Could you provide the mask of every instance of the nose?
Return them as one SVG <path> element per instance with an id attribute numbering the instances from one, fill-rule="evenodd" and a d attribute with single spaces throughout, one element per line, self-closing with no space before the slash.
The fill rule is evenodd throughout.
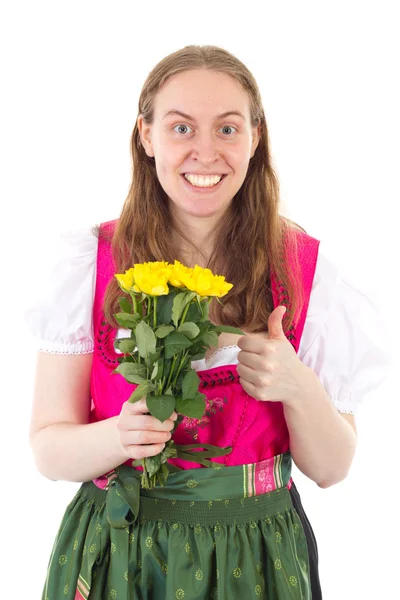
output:
<path id="1" fill-rule="evenodd" d="M 221 144 L 220 140 L 210 133 L 198 133 L 193 141 L 193 144 L 191 154 L 192 158 L 205 165 L 212 164 L 220 158 L 221 154 Z"/>

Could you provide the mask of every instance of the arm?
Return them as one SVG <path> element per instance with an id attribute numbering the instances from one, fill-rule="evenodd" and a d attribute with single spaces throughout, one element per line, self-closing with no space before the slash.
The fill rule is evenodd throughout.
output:
<path id="1" fill-rule="evenodd" d="M 116 425 L 118 417 L 109 418 L 97 423 L 88 423 L 91 403 L 90 388 L 90 377 L 93 354 L 71 355 L 61 355 L 38 352 L 37 358 L 33 405 L 30 432 L 30 442 L 39 473 L 52 480 L 87 481 L 97 477 L 126 461 L 129 457 L 122 447 Z"/>
<path id="2" fill-rule="evenodd" d="M 304 377 L 299 393 L 292 401 L 283 403 L 284 413 L 290 436 L 290 450 L 296 466 L 307 476 L 317 483 L 319 487 L 326 488 L 344 479 L 348 473 L 356 450 L 357 438 L 354 416 L 339 413 L 325 390 L 319 381 L 317 375 L 309 368 L 304 366 Z"/>

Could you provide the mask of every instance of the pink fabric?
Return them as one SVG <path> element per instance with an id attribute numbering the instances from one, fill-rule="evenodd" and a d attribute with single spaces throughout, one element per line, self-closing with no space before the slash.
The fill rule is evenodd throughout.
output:
<path id="1" fill-rule="evenodd" d="M 213 459 L 227 465 L 239 465 L 259 462 L 285 452 L 289 450 L 289 435 L 284 416 L 282 403 L 257 401 L 246 393 L 240 383 L 235 364 L 196 372 L 201 379 L 200 390 L 207 398 L 207 412 L 201 420 L 184 419 L 175 432 L 174 439 L 178 444 L 209 443 L 222 447 L 232 446 L 232 451 L 228 456 Z M 113 344 L 117 331 L 102 322 L 104 318 L 102 307 L 106 285 L 116 272 L 108 242 L 99 239 L 96 287 L 93 314 L 93 322 L 95 345 L 91 377 L 91 392 L 93 401 L 92 422 L 118 415 L 123 404 L 137 386 L 129 383 L 120 375 L 111 373 L 119 365 Z M 305 321 L 318 253 L 319 241 L 299 231 L 297 239 L 299 260 L 302 270 L 302 281 L 305 299 L 298 322 L 286 335 L 297 353 Z M 275 307 L 286 303 L 284 290 L 271 274 L 271 285 Z M 170 461 L 183 468 L 199 468 L 198 464 L 176 459 Z M 112 232 L 117 221 L 101 224 L 107 231 Z"/>

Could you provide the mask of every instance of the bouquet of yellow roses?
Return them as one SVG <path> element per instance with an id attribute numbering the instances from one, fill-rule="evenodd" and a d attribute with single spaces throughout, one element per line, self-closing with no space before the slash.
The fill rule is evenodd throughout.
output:
<path id="1" fill-rule="evenodd" d="M 176 260 L 173 265 L 166 262 L 150 262 L 137 264 L 122 274 L 115 275 L 122 290 L 130 296 L 118 298 L 122 312 L 113 315 L 120 326 L 131 331 L 130 337 L 115 340 L 115 345 L 124 355 L 114 373 L 119 373 L 130 383 L 139 384 L 128 400 L 135 403 L 145 396 L 149 412 L 163 423 L 175 410 L 178 414 L 175 429 L 184 417 L 201 418 L 206 410 L 205 395 L 198 391 L 200 380 L 195 370 L 191 368 L 191 361 L 204 358 L 207 348 L 218 345 L 218 334 L 225 332 L 243 334 L 242 330 L 228 326 L 215 326 L 208 320 L 209 306 L 213 297 L 219 298 L 227 294 L 232 287 L 223 276 L 214 275 L 210 269 L 195 266 L 192 270 Z M 149 489 L 158 484 L 164 485 L 169 473 L 179 468 L 167 462 L 169 458 L 180 458 L 211 467 L 222 465 L 211 462 L 209 458 L 228 454 L 232 448 L 221 448 L 207 444 L 177 445 L 170 439 L 161 453 L 132 462 L 133 466 L 143 466 L 141 484 L 143 488 Z M 196 450 L 205 447 L 204 451 Z"/>

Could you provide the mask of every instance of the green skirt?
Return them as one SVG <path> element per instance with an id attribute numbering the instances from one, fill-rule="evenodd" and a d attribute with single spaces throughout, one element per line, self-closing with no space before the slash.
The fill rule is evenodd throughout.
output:
<path id="1" fill-rule="evenodd" d="M 287 485 L 291 470 L 291 455 L 286 453 L 265 461 L 271 463 L 265 473 L 257 467 L 262 463 L 230 467 L 189 469 L 170 474 L 164 487 L 158 486 L 149 491 L 140 489 L 140 472 L 123 464 L 107 475 L 106 485 L 103 489 L 91 481 L 83 483 L 67 508 L 54 543 L 41 600 L 110 600 L 152 599 L 157 600 L 196 600 L 249 598 L 311 600 L 311 591 L 307 542 L 301 521 L 293 505 Z M 270 492 L 259 494 L 260 484 L 266 474 Z"/>

